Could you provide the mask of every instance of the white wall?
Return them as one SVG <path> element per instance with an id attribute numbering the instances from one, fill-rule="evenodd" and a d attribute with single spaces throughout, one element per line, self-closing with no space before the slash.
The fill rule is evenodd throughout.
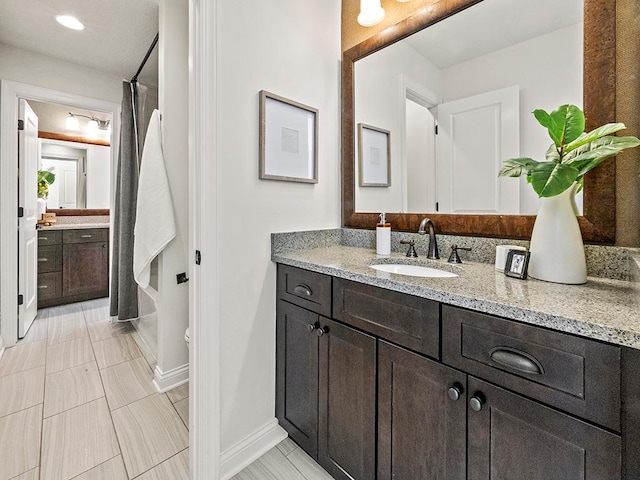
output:
<path id="1" fill-rule="evenodd" d="M 188 271 L 190 256 L 188 252 L 188 53 L 188 0 L 164 0 L 160 2 L 159 17 L 159 108 L 162 118 L 161 122 L 163 150 L 173 203 L 177 236 L 158 257 L 157 339 L 158 361 L 155 373 L 156 383 L 163 389 L 163 382 L 171 383 L 182 375 L 187 379 L 188 350 L 183 336 L 188 325 L 188 283 L 177 284 L 175 275 Z"/>
<path id="2" fill-rule="evenodd" d="M 542 160 L 551 141 L 545 129 L 540 126 L 532 114 L 533 110 L 540 108 L 550 111 L 563 104 L 570 103 L 581 106 L 583 101 L 583 43 L 582 24 L 577 24 L 454 66 L 442 71 L 444 100 L 448 101 L 518 84 L 520 88 L 520 155 Z M 520 206 L 522 214 L 535 214 L 538 210 L 538 197 L 522 178 Z"/>
<path id="3" fill-rule="evenodd" d="M 217 192 L 217 241 L 202 246 L 203 264 L 207 256 L 216 255 L 219 283 L 221 399 L 221 448 L 224 452 L 274 419 L 275 403 L 275 340 L 276 266 L 270 260 L 270 233 L 275 232 L 339 227 L 340 223 L 340 54 L 340 0 L 274 0 L 267 2 L 240 0 L 219 0 L 216 28 L 218 41 L 217 62 L 217 178 L 210 179 Z M 319 184 L 308 184 L 258 180 L 258 120 L 259 92 L 263 89 L 319 109 Z M 207 312 L 203 312 L 202 323 L 212 321 Z"/>
<path id="4" fill-rule="evenodd" d="M 122 95 L 122 78 L 105 72 L 96 70 L 13 47 L 0 44 L 0 78 L 74 94 L 97 99 L 120 103 Z"/>
<path id="5" fill-rule="evenodd" d="M 401 161 L 403 137 L 402 128 L 404 112 L 404 100 L 402 92 L 402 76 L 404 75 L 421 86 L 429 89 L 438 96 L 441 89 L 441 71 L 405 42 L 399 42 L 355 63 L 355 117 L 356 125 L 355 136 L 356 168 L 355 172 L 356 178 L 355 198 L 356 210 L 360 212 L 401 212 L 403 200 L 402 184 L 403 170 Z M 359 162 L 358 161 L 358 138 L 357 123 L 363 123 L 390 131 L 391 145 L 391 187 L 360 187 L 358 181 Z"/>

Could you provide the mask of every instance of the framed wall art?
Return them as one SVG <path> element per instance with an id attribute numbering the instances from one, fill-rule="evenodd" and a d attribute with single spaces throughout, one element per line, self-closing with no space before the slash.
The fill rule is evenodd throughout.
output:
<path id="1" fill-rule="evenodd" d="M 359 166 L 359 186 L 364 187 L 387 187 L 391 185 L 390 166 L 390 132 L 386 130 L 361 123 L 358 124 Z"/>
<path id="2" fill-rule="evenodd" d="M 259 178 L 263 179 L 310 183 L 318 183 L 318 110 L 263 90 L 260 93 L 260 129 Z"/>

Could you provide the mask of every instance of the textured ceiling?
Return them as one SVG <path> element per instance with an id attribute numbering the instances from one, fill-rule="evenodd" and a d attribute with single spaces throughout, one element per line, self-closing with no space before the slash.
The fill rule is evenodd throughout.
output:
<path id="1" fill-rule="evenodd" d="M 158 6 L 156 0 L 0 0 L 0 43 L 16 47 L 121 76 L 128 79 L 134 75 L 158 30 Z M 157 72 L 158 64 L 156 47 L 139 78 L 142 83 L 157 86 Z M 86 25 L 86 29 L 82 31 L 73 31 L 59 25 L 55 20 L 55 15 L 73 15 Z"/>

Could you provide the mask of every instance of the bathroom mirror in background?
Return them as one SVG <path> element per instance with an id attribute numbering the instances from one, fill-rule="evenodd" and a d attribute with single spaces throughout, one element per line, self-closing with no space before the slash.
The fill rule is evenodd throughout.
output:
<path id="1" fill-rule="evenodd" d="M 30 100 L 29 102 L 38 118 L 39 140 L 39 169 L 50 170 L 56 175 L 54 183 L 50 185 L 47 206 L 49 210 L 68 209 L 110 209 L 110 178 L 111 162 L 110 141 L 111 135 L 109 114 L 51 103 Z M 88 117 L 95 117 L 105 121 L 106 128 L 91 130 Z M 77 122 L 68 123 L 69 112 L 73 112 Z"/>
<path id="2" fill-rule="evenodd" d="M 550 111 L 562 104 L 569 103 L 582 107 L 583 0 L 484 0 L 476 5 L 355 62 L 355 124 L 372 124 L 391 131 L 392 184 L 384 188 L 355 187 L 356 211 L 417 213 L 422 212 L 496 214 L 536 214 L 538 207 L 537 196 L 524 179 L 497 177 L 504 159 L 521 157 L 542 159 L 551 142 L 545 129 L 539 126 L 531 113 L 536 107 Z M 356 152 L 360 148 L 356 134 Z M 578 204 L 581 213 L 581 195 Z"/>
<path id="3" fill-rule="evenodd" d="M 413 231 L 423 216 L 429 214 L 441 233 L 529 238 L 539 201 L 524 179 L 496 178 L 502 161 L 518 155 L 542 159 L 551 141 L 531 113 L 536 108 L 551 110 L 564 103 L 573 103 L 585 109 L 588 130 L 615 119 L 615 1 L 595 0 L 530 0 L 515 2 L 508 0 L 460 0 L 447 11 L 445 6 L 426 8 L 343 53 L 343 225 L 370 229 L 381 210 L 393 214 L 390 218 L 396 229 Z M 615 212 L 614 161 L 607 162 L 585 177 L 584 213 L 580 220 L 585 241 L 611 243 L 615 238 Z M 392 132 L 390 187 L 361 187 L 357 185 L 357 137 L 354 126 L 358 123 L 373 124 Z M 410 115 L 421 118 L 419 128 L 409 119 Z M 447 154 L 438 158 L 435 151 L 442 151 Z M 433 134 L 437 122 L 439 131 Z"/>

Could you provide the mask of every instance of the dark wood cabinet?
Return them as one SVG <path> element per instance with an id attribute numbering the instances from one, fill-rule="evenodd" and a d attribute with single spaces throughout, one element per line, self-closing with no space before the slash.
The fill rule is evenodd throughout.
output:
<path id="1" fill-rule="evenodd" d="M 475 378 L 469 376 L 468 449 L 468 480 L 510 480 L 517 479 L 538 480 L 600 480 L 621 478 L 621 442 L 619 436 L 560 412 Z"/>
<path id="2" fill-rule="evenodd" d="M 277 305 L 276 336 L 277 340 L 276 375 L 276 415 L 280 424 L 294 441 L 313 457 L 317 459 L 318 431 L 318 382 L 319 338 L 314 331 L 319 322 L 320 315 L 280 300 Z"/>
<path id="3" fill-rule="evenodd" d="M 337 480 L 617 480 L 640 480 L 640 456 L 634 443 L 640 423 L 640 403 L 633 398 L 640 390 L 636 369 L 640 354 L 624 355 L 627 349 L 379 288 L 290 267 L 278 265 L 276 414 L 285 430 Z"/>
<path id="4" fill-rule="evenodd" d="M 466 375 L 458 371 L 386 342 L 380 341 L 378 367 L 378 480 L 407 479 L 451 480 L 464 480 L 466 473 Z"/>
<path id="5" fill-rule="evenodd" d="M 376 338 L 327 319 L 321 319 L 318 331 L 323 333 L 320 337 L 319 390 L 319 430 L 318 463 L 337 480 L 370 480 L 375 478 L 376 438 Z"/>
<path id="6" fill-rule="evenodd" d="M 62 293 L 64 297 L 83 295 L 108 291 L 108 242 L 91 242 L 85 243 L 68 244 L 63 246 Z"/>
<path id="7" fill-rule="evenodd" d="M 38 236 L 38 308 L 52 306 L 108 296 L 109 256 L 108 229 L 73 229 L 69 230 L 40 230 Z"/>

